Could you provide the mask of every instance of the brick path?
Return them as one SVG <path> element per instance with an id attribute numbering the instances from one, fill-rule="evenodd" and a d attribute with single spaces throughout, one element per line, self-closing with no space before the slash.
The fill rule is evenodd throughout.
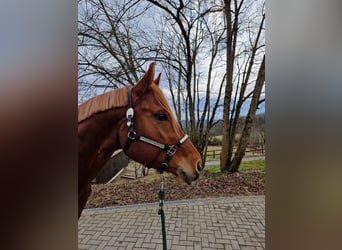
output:
<path id="1" fill-rule="evenodd" d="M 238 197 L 227 197 L 170 202 L 166 202 L 164 207 L 166 218 L 168 249 L 182 250 L 201 249 L 265 249 L 265 196 L 240 196 Z M 137 205 L 99 209 L 85 209 L 78 223 L 78 249 L 162 249 L 162 242 L 160 218 L 157 213 L 158 203 Z"/>

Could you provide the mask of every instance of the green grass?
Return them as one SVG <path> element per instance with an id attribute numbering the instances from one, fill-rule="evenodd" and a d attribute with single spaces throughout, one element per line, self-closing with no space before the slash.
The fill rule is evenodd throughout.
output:
<path id="1" fill-rule="evenodd" d="M 218 165 L 212 165 L 208 166 L 204 166 L 206 167 L 204 169 L 210 172 L 217 173 L 215 172 L 220 172 L 220 166 Z"/>
<path id="2" fill-rule="evenodd" d="M 255 160 L 244 162 L 242 162 L 239 168 L 239 171 L 254 170 L 264 170 L 265 168 L 265 160 L 263 159 L 259 159 L 261 160 Z M 218 165 L 214 165 L 210 166 L 206 166 L 205 169 L 206 170 L 213 173 L 220 172 L 220 166 Z"/>
<path id="3" fill-rule="evenodd" d="M 261 160 L 257 160 L 242 162 L 239 168 L 239 171 L 248 170 L 265 170 L 265 160 L 263 159 L 259 159 Z"/>

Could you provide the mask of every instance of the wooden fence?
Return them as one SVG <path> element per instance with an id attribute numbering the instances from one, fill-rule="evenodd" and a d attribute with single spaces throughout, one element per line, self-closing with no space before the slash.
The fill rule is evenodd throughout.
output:
<path id="1" fill-rule="evenodd" d="M 245 152 L 245 156 L 254 156 L 265 155 L 265 145 L 263 144 L 259 144 L 261 145 L 249 145 L 246 150 Z M 207 159 L 215 159 L 219 158 L 221 153 L 221 149 L 217 149 L 213 150 L 208 150 L 206 155 Z"/>

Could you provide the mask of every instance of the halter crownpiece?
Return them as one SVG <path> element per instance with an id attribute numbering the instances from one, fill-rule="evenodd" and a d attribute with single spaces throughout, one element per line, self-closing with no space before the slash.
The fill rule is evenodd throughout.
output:
<path id="1" fill-rule="evenodd" d="M 162 174 L 168 166 L 168 164 L 171 158 L 176 152 L 178 148 L 179 147 L 188 139 L 188 135 L 186 133 L 176 144 L 172 145 L 168 145 L 160 143 L 154 140 L 140 135 L 135 132 L 134 127 L 134 110 L 132 104 L 132 96 L 133 88 L 128 89 L 128 108 L 126 112 L 127 124 L 128 129 L 129 129 L 126 141 L 123 149 L 125 153 L 127 152 L 132 142 L 136 140 L 152 145 L 166 151 L 166 157 L 162 163 L 160 167 L 160 174 Z"/>

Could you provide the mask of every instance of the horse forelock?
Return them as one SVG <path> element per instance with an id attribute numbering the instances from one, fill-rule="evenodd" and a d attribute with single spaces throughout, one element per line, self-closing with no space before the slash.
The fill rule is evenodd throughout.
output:
<path id="1" fill-rule="evenodd" d="M 128 90 L 131 86 L 126 86 L 126 87 L 115 89 L 111 91 L 102 94 L 94 97 L 86 101 L 78 106 L 78 123 L 80 123 L 85 120 L 97 113 L 112 109 L 113 108 L 117 108 L 127 106 L 128 100 L 127 96 Z"/>

